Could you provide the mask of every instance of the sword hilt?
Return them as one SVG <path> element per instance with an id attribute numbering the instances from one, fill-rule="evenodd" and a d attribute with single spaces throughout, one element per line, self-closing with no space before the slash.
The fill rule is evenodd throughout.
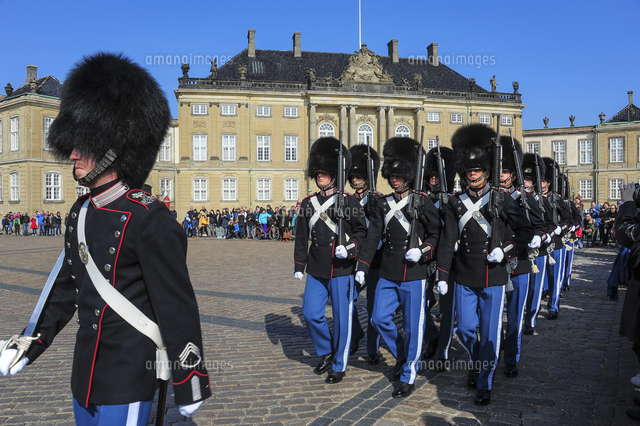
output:
<path id="1" fill-rule="evenodd" d="M 1 341 L 0 342 L 2 346 L 0 350 L 0 356 L 8 349 L 16 349 L 16 353 L 13 358 L 9 366 L 8 370 L 10 371 L 23 357 L 26 352 L 30 347 L 33 341 L 38 339 L 40 336 L 39 332 L 36 336 L 29 336 L 15 335 L 5 342 Z M 15 348 L 11 347 L 15 345 Z"/>

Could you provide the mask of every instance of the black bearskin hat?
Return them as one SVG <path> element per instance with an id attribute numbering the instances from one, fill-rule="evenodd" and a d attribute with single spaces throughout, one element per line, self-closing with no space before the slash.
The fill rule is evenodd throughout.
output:
<path id="1" fill-rule="evenodd" d="M 382 177 L 388 180 L 393 175 L 401 176 L 407 184 L 411 184 L 415 178 L 415 165 L 418 152 L 418 148 L 423 151 L 418 142 L 413 139 L 405 137 L 393 137 L 386 141 L 383 150 L 383 155 L 384 159 L 382 167 Z"/>
<path id="2" fill-rule="evenodd" d="M 359 144 L 349 149 L 351 156 L 351 167 L 348 175 L 350 179 L 353 176 L 360 176 L 366 179 L 367 175 L 367 145 Z M 373 167 L 372 172 L 374 183 L 377 183 L 377 177 L 380 167 L 380 158 L 375 149 L 369 148 L 370 153 L 373 161 Z"/>
<path id="3" fill-rule="evenodd" d="M 559 182 L 561 182 L 561 174 L 559 166 L 556 161 L 549 157 L 543 157 L 543 161 L 546 167 L 545 172 L 542 178 L 550 183 L 550 189 L 554 192 L 559 192 L 560 187 Z M 553 171 L 555 167 L 557 179 L 554 187 L 553 176 Z"/>
<path id="4" fill-rule="evenodd" d="M 59 114 L 50 127 L 48 142 L 57 158 L 68 159 L 73 150 L 90 157 L 97 163 L 112 149 L 116 156 L 110 167 L 117 172 L 119 178 L 133 188 L 141 188 L 153 166 L 160 146 L 166 136 L 171 117 L 167 99 L 155 79 L 144 69 L 120 54 L 99 53 L 83 58 L 71 71 L 62 88 Z"/>
<path id="5" fill-rule="evenodd" d="M 511 143 L 511 137 L 509 136 L 502 135 L 500 139 L 503 154 L 502 159 L 502 170 L 508 170 L 514 173 L 516 172 L 516 168 L 514 156 L 513 151 L 513 147 Z M 522 167 L 522 162 L 523 154 L 522 147 L 519 141 L 514 138 L 514 143 L 520 159 L 521 165 Z"/>
<path id="6" fill-rule="evenodd" d="M 323 137 L 316 140 L 310 148 L 308 161 L 307 172 L 308 177 L 315 179 L 316 174 L 321 171 L 325 172 L 335 179 L 338 174 L 338 155 L 337 148 L 341 146 L 345 161 L 345 171 L 347 176 L 351 165 L 351 155 L 349 151 L 338 139 L 331 137 Z"/>
<path id="7" fill-rule="evenodd" d="M 540 174 L 541 178 L 545 176 L 546 166 L 544 162 L 541 157 L 537 154 L 533 153 L 526 153 L 523 157 L 523 163 L 522 165 L 524 178 L 528 178 L 532 180 L 536 185 L 537 183 L 535 167 L 536 164 L 535 161 L 536 156 L 538 159 L 538 166 L 540 170 Z"/>
<path id="8" fill-rule="evenodd" d="M 452 150 L 456 153 L 456 170 L 460 177 L 462 187 L 466 181 L 466 170 L 479 168 L 489 172 L 491 168 L 491 146 L 496 135 L 495 131 L 490 127 L 484 124 L 476 123 L 460 127 L 452 136 L 451 141 Z"/>
<path id="9" fill-rule="evenodd" d="M 454 182 L 456 171 L 456 154 L 451 148 L 445 147 L 440 147 L 441 154 L 444 160 L 447 188 L 449 192 L 453 192 Z M 426 167 L 426 174 L 425 179 L 427 179 L 427 185 L 431 176 L 438 175 L 438 169 L 436 155 L 439 148 L 435 147 L 427 152 Z M 431 191 L 435 191 L 433 187 Z"/>

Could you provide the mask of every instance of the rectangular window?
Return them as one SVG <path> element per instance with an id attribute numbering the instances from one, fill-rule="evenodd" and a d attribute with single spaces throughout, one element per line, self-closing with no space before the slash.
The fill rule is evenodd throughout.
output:
<path id="1" fill-rule="evenodd" d="M 292 162 L 298 161 L 298 140 L 297 136 L 285 136 L 285 161 Z"/>
<path id="2" fill-rule="evenodd" d="M 534 142 L 536 143 L 527 143 L 527 153 L 534 153 L 539 154 L 540 146 L 538 142 Z"/>
<path id="3" fill-rule="evenodd" d="M 45 117 L 44 120 L 44 138 L 43 145 L 45 150 L 50 150 L 50 147 L 48 142 L 49 130 L 50 126 L 54 119 L 54 118 L 49 117 Z"/>
<path id="4" fill-rule="evenodd" d="M 236 115 L 236 105 L 222 105 L 221 112 L 222 115 Z"/>
<path id="5" fill-rule="evenodd" d="M 609 182 L 609 199 L 613 200 L 617 200 L 621 199 L 621 195 L 620 186 L 623 182 L 625 180 L 621 179 L 611 179 Z"/>
<path id="6" fill-rule="evenodd" d="M 0 174 L 0 202 L 3 200 L 2 197 L 3 192 L 2 181 L 3 183 L 2 178 L 2 174 Z"/>
<path id="7" fill-rule="evenodd" d="M 167 178 L 163 178 L 161 179 L 160 180 L 160 192 L 163 198 L 168 195 L 169 200 L 173 201 L 172 184 L 172 180 Z"/>
<path id="8" fill-rule="evenodd" d="M 427 117 L 427 121 L 430 122 L 439 122 L 440 120 L 440 114 L 437 112 L 428 112 Z"/>
<path id="9" fill-rule="evenodd" d="M 257 161 L 270 161 L 270 136 L 257 136 Z"/>
<path id="10" fill-rule="evenodd" d="M 289 201 L 298 200 L 298 180 L 296 179 L 285 179 L 285 200 Z"/>
<path id="11" fill-rule="evenodd" d="M 284 116 L 287 117 L 298 117 L 298 108 L 296 107 L 285 107 L 284 110 Z"/>
<path id="12" fill-rule="evenodd" d="M 223 193 L 223 201 L 237 201 L 237 183 L 236 179 L 223 179 L 222 185 Z"/>
<path id="13" fill-rule="evenodd" d="M 579 185 L 579 193 L 583 199 L 593 199 L 593 181 L 591 180 L 580 180 Z"/>
<path id="14" fill-rule="evenodd" d="M 206 115 L 207 113 L 207 105 L 205 104 L 193 104 L 192 107 L 192 114 L 195 115 Z"/>
<path id="15" fill-rule="evenodd" d="M 18 151 L 19 147 L 19 121 L 18 117 L 12 117 L 10 120 L 10 128 L 11 132 L 10 135 L 11 141 L 10 150 L 13 151 Z"/>
<path id="16" fill-rule="evenodd" d="M 207 135 L 201 134 L 193 135 L 193 161 L 207 161 Z"/>
<path id="17" fill-rule="evenodd" d="M 10 201 L 19 201 L 19 186 L 18 173 L 11 173 L 10 176 Z"/>
<path id="18" fill-rule="evenodd" d="M 433 148 L 437 147 L 437 143 L 436 139 L 428 139 L 427 144 L 427 151 L 428 151 Z"/>
<path id="19" fill-rule="evenodd" d="M 160 147 L 159 156 L 159 161 L 171 161 L 171 139 L 170 135 L 166 135 Z"/>
<path id="20" fill-rule="evenodd" d="M 566 163 L 566 142 L 562 141 L 555 141 L 557 142 L 553 142 L 553 146 L 554 160 L 560 165 L 565 165 Z"/>
<path id="21" fill-rule="evenodd" d="M 268 179 L 257 179 L 257 199 L 260 201 L 264 201 L 271 200 L 271 181 Z"/>
<path id="22" fill-rule="evenodd" d="M 3 122 L 4 121 L 0 120 L 0 153 L 4 152 L 3 151 Z"/>
<path id="23" fill-rule="evenodd" d="M 54 201 L 61 200 L 61 189 L 60 174 L 56 173 L 45 173 L 45 200 Z"/>
<path id="24" fill-rule="evenodd" d="M 231 161 L 236 161 L 236 135 L 222 135 L 222 161 L 233 162 Z"/>
<path id="25" fill-rule="evenodd" d="M 462 114 L 458 113 L 451 113 L 451 123 L 458 124 L 462 124 Z"/>
<path id="26" fill-rule="evenodd" d="M 193 179 L 193 201 L 208 201 L 207 179 Z"/>
<path id="27" fill-rule="evenodd" d="M 513 116 L 509 115 L 502 115 L 501 118 L 501 123 L 502 125 L 511 126 L 513 123 Z"/>
<path id="28" fill-rule="evenodd" d="M 491 115 L 487 114 L 480 114 L 479 117 L 479 123 L 491 125 Z"/>
<path id="29" fill-rule="evenodd" d="M 593 160 L 592 147 L 592 140 L 579 140 L 580 158 L 580 164 L 591 164 Z"/>
<path id="30" fill-rule="evenodd" d="M 256 109 L 256 116 L 263 117 L 268 117 L 271 115 L 270 108 L 269 106 L 257 106 Z"/>
<path id="31" fill-rule="evenodd" d="M 610 163 L 622 163 L 624 160 L 624 138 L 611 138 L 609 141 L 610 149 L 609 147 L 610 153 Z"/>

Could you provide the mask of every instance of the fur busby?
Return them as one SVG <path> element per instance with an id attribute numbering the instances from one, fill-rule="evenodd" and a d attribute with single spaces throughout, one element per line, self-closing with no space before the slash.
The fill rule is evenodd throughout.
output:
<path id="1" fill-rule="evenodd" d="M 447 188 L 449 192 L 453 191 L 455 175 L 456 175 L 456 154 L 451 148 L 445 147 L 440 147 L 441 154 L 444 160 Z M 436 146 L 427 152 L 426 167 L 426 173 L 427 185 L 430 177 L 438 174 L 437 158 L 436 155 L 438 150 Z M 435 190 L 433 187 L 431 191 Z"/>
<path id="2" fill-rule="evenodd" d="M 474 169 L 479 168 L 490 172 L 491 164 L 491 146 L 496 135 L 495 131 L 490 127 L 484 124 L 475 123 L 460 127 L 452 136 L 451 141 L 452 150 L 456 153 L 456 170 L 460 177 L 461 183 L 466 182 L 465 170 Z"/>
<path id="3" fill-rule="evenodd" d="M 351 167 L 348 175 L 350 179 L 353 176 L 360 176 L 366 179 L 367 173 L 367 145 L 359 144 L 349 148 L 351 156 Z M 380 167 L 380 157 L 376 150 L 372 148 L 368 148 L 373 162 L 373 167 L 372 171 L 374 183 L 377 182 L 377 177 Z"/>
<path id="4" fill-rule="evenodd" d="M 503 170 L 508 170 L 515 173 L 516 169 L 515 161 L 513 151 L 513 147 L 511 141 L 511 137 L 502 135 L 500 141 L 502 146 L 503 156 L 503 162 L 502 166 Z M 513 140 L 521 162 L 522 162 L 523 155 L 522 146 L 518 140 L 514 138 Z"/>
<path id="5" fill-rule="evenodd" d="M 546 167 L 545 172 L 542 178 L 550 183 L 550 190 L 554 192 L 558 192 L 561 187 L 559 183 L 561 180 L 561 174 L 559 166 L 555 160 L 549 157 L 543 157 L 543 161 Z M 557 180 L 554 185 L 553 178 L 553 171 L 554 167 L 556 171 Z"/>
<path id="6" fill-rule="evenodd" d="M 99 53 L 83 58 L 71 71 L 62 88 L 59 114 L 50 127 L 48 142 L 57 158 L 67 159 L 74 150 L 99 162 L 110 149 L 117 155 L 110 167 L 117 172 L 119 178 L 124 181 L 132 188 L 141 188 L 155 162 L 158 150 L 166 135 L 171 118 L 167 99 L 156 81 L 146 70 L 120 54 Z"/>
<path id="7" fill-rule="evenodd" d="M 537 154 L 533 153 L 526 153 L 523 157 L 523 165 L 522 163 L 523 173 L 524 177 L 532 180 L 536 185 L 537 183 L 535 167 L 535 158 L 538 157 L 538 165 L 540 169 L 540 176 L 543 177 L 545 176 L 546 166 L 544 162 L 541 157 Z"/>
<path id="8" fill-rule="evenodd" d="M 416 157 L 419 152 L 417 148 L 422 149 L 417 141 L 413 139 L 404 137 L 393 137 L 386 141 L 383 150 L 383 155 L 384 159 L 382 167 L 382 177 L 388 180 L 393 174 L 402 177 L 407 184 L 411 184 L 415 178 L 415 171 Z"/>
<path id="9" fill-rule="evenodd" d="M 338 139 L 331 137 L 323 137 L 316 140 L 311 147 L 309 152 L 307 172 L 308 177 L 315 179 L 316 174 L 321 171 L 325 172 L 333 178 L 337 178 L 338 172 L 338 147 L 341 147 L 345 160 L 345 170 L 347 174 L 351 166 L 351 155 L 349 151 Z"/>

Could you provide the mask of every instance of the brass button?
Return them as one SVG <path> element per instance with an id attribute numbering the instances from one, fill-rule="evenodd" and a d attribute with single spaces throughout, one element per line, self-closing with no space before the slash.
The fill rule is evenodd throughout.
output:
<path id="1" fill-rule="evenodd" d="M 97 324 L 92 324 L 92 328 L 95 330 L 99 329 L 98 328 Z"/>
<path id="2" fill-rule="evenodd" d="M 80 324 L 80 320 L 81 319 L 77 318 L 77 323 Z"/>
<path id="3" fill-rule="evenodd" d="M 110 247 L 109 249 L 109 253 L 113 255 L 115 252 L 116 251 L 114 247 Z"/>
<path id="4" fill-rule="evenodd" d="M 76 305 L 75 303 L 74 305 L 77 310 L 78 306 L 77 303 Z"/>
<path id="5" fill-rule="evenodd" d="M 69 265 L 72 265 L 72 260 L 71 259 L 67 259 Z"/>
<path id="6" fill-rule="evenodd" d="M 73 275 L 71 275 L 71 278 L 74 280 L 77 278 Z"/>
<path id="7" fill-rule="evenodd" d="M 126 215 L 122 215 L 120 219 L 121 222 L 125 222 L 127 219 Z"/>
<path id="8" fill-rule="evenodd" d="M 79 289 L 76 288 L 76 294 L 79 294 Z"/>
<path id="9" fill-rule="evenodd" d="M 96 316 L 100 316 L 100 310 L 96 309 L 94 312 Z"/>
<path id="10" fill-rule="evenodd" d="M 406 246 L 403 246 L 403 249 L 406 249 Z"/>
<path id="11" fill-rule="evenodd" d="M 119 231 L 115 231 L 114 236 L 117 238 L 119 238 L 121 234 L 121 232 Z"/>
<path id="12" fill-rule="evenodd" d="M 74 228 L 72 227 L 74 226 L 70 226 L 68 227 L 69 233 L 73 233 Z"/>
<path id="13" fill-rule="evenodd" d="M 486 253 L 488 251 L 485 249 L 484 248 L 483 253 Z"/>
<path id="14" fill-rule="evenodd" d="M 70 242 L 67 242 L 66 244 L 67 248 L 71 248 L 71 246 Z"/>
<path id="15" fill-rule="evenodd" d="M 471 251 L 468 249 L 466 249 L 466 252 L 468 253 Z"/>
<path id="16" fill-rule="evenodd" d="M 111 265 L 107 264 L 106 263 L 104 267 L 105 271 L 109 272 L 111 269 Z"/>
<path id="17" fill-rule="evenodd" d="M 72 212 L 71 216 L 73 220 L 74 219 L 77 217 L 77 213 L 76 212 Z"/>

